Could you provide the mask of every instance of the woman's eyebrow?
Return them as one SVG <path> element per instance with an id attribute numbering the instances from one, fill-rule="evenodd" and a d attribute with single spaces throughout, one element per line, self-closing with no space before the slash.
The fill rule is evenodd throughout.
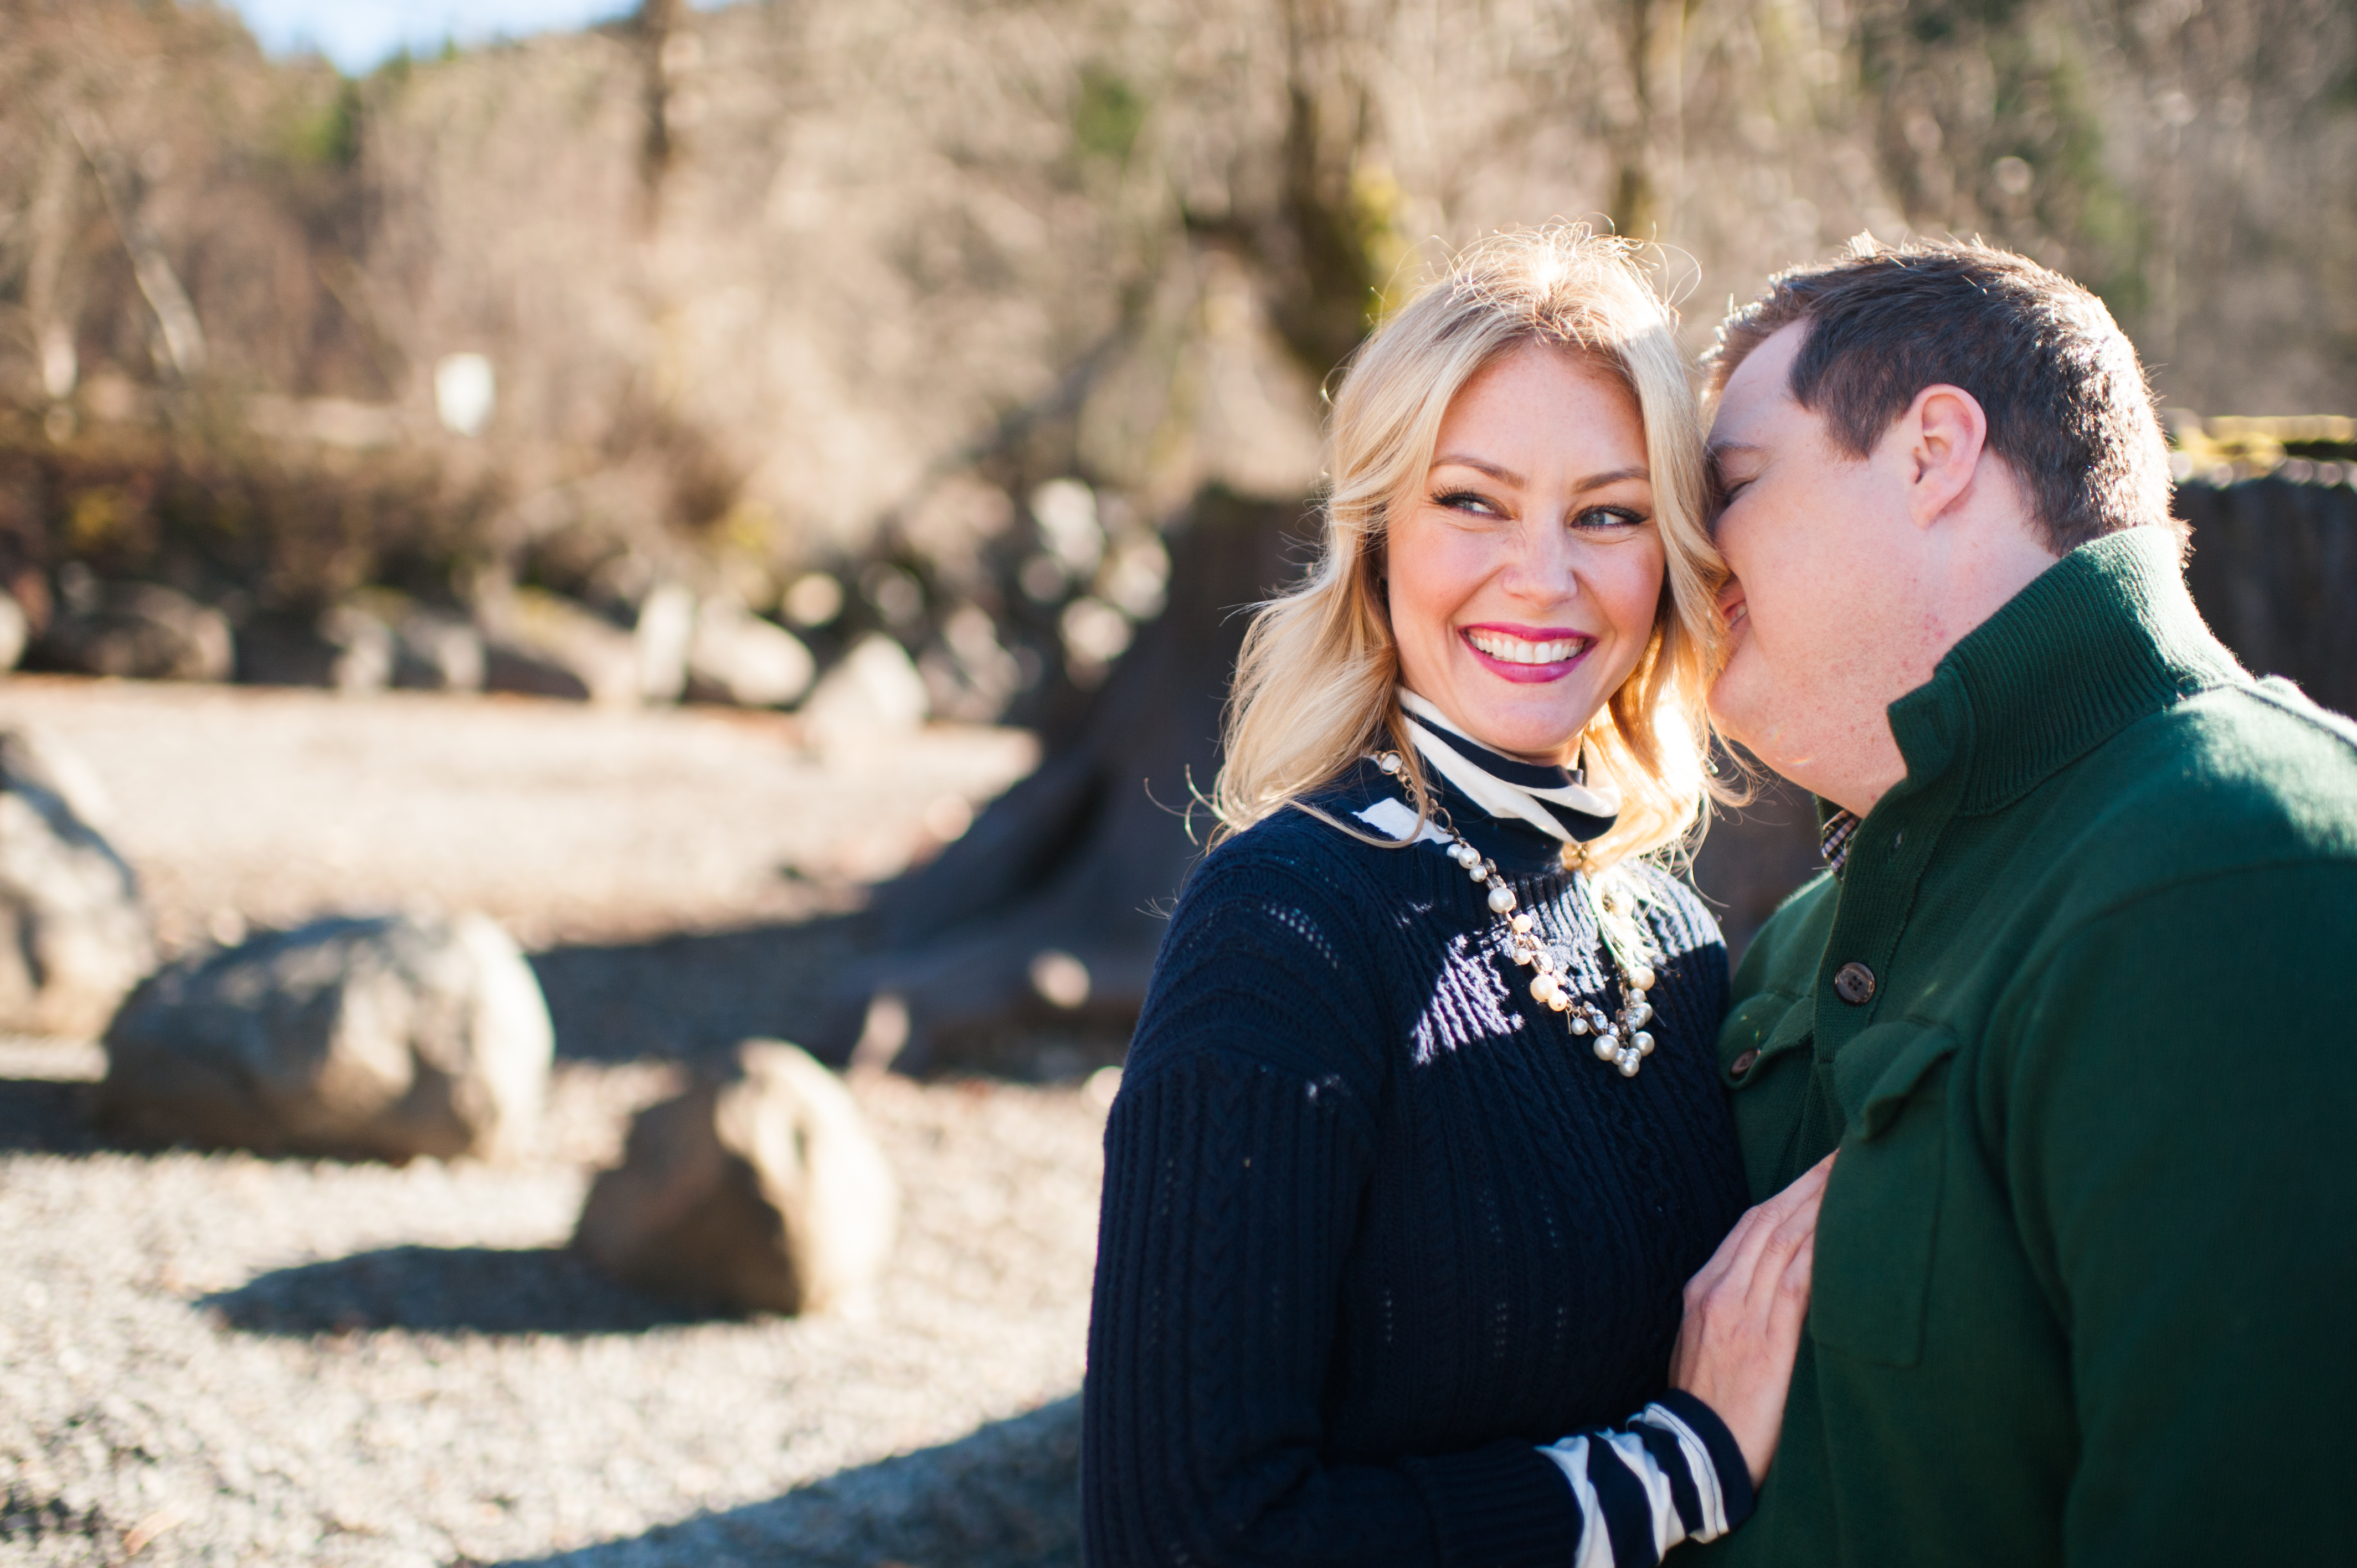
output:
<path id="1" fill-rule="evenodd" d="M 1575 491 L 1584 492 L 1631 480 L 1650 481 L 1650 470 L 1642 466 L 1635 466 L 1587 477 L 1577 482 L 1574 487 Z"/>
<path id="2" fill-rule="evenodd" d="M 1432 467 L 1469 467 L 1487 475 L 1508 486 L 1519 488 L 1523 484 L 1523 477 L 1512 470 L 1482 458 L 1468 455 L 1448 454 L 1435 456 Z"/>
<path id="3" fill-rule="evenodd" d="M 1435 457 L 1432 467 L 1464 467 L 1481 472 L 1511 487 L 1521 488 L 1524 482 L 1523 477 L 1512 470 L 1481 458 L 1467 455 L 1447 454 Z M 1635 466 L 1586 477 L 1575 482 L 1573 488 L 1576 492 L 1583 492 L 1630 480 L 1650 480 L 1650 470 L 1642 466 Z"/>

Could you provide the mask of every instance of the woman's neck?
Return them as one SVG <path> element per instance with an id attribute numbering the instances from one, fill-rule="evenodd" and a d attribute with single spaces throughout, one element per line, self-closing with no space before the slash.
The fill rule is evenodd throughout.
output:
<path id="1" fill-rule="evenodd" d="M 1577 732 L 1546 752 L 1534 753 L 1513 750 L 1496 745 L 1483 737 L 1458 714 L 1441 703 L 1402 683 L 1400 690 L 1429 707 L 1434 714 L 1458 733 L 1502 756 L 1540 767 L 1566 766 L 1566 754 L 1578 738 Z"/>

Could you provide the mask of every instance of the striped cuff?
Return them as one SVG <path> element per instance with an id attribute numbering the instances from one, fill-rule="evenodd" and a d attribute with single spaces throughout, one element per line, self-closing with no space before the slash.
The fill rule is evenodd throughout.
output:
<path id="1" fill-rule="evenodd" d="M 1749 1520 L 1756 1506 L 1756 1495 L 1743 1453 L 1730 1431 L 1705 1402 L 1684 1391 L 1673 1390 L 1663 1393 L 1650 1409 L 1660 1409 L 1675 1417 L 1704 1444 L 1722 1496 L 1725 1519 L 1724 1530 L 1731 1530 Z"/>
<path id="2" fill-rule="evenodd" d="M 1710 1541 L 1728 1532 L 1750 1515 L 1755 1501 L 1742 1454 L 1722 1422 L 1702 1401 L 1674 1391 L 1644 1409 L 1621 1430 L 1598 1429 L 1568 1436 L 1539 1451 L 1567 1480 L 1579 1518 L 1570 1553 L 1570 1568 L 1654 1568 L 1673 1547 L 1685 1541 Z"/>

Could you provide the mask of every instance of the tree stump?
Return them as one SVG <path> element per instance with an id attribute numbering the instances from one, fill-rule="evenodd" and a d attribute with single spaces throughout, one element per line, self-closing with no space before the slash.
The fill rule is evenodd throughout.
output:
<path id="1" fill-rule="evenodd" d="M 992 803 L 938 859 L 878 891 L 872 956 L 852 967 L 801 1036 L 823 1058 L 845 1060 L 865 1034 L 862 1058 L 919 1071 L 946 1061 L 987 1058 L 1006 1036 L 1044 1026 L 1119 1047 L 1135 1019 L 1169 908 L 1200 849 L 1210 818 L 1193 800 L 1214 778 L 1221 713 L 1250 609 L 1294 575 L 1307 503 L 1257 500 L 1208 489 L 1168 533 L 1173 564 L 1167 607 L 1113 670 L 1072 735 L 1031 775 Z"/>
<path id="2" fill-rule="evenodd" d="M 2254 673 L 2287 676 L 2319 704 L 2343 714 L 2357 713 L 2357 488 L 2271 477 L 2228 485 L 2182 484 L 2176 492 L 2176 510 L 2194 529 L 2186 580 L 2209 627 Z"/>

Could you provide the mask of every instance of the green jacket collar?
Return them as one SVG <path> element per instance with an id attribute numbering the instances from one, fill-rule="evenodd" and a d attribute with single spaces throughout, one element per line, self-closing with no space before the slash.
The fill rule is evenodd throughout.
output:
<path id="1" fill-rule="evenodd" d="M 2136 527 L 2089 542 L 2058 561 L 1950 650 L 1927 683 L 1893 703 L 1887 713 L 1909 773 L 1904 788 L 1911 794 L 1956 767 L 1964 770 L 1956 809 L 1972 812 L 2000 809 L 2135 721 L 2199 691 L 2240 675 L 2239 665 L 2204 626 L 2184 585 L 2176 538 L 2159 527 Z"/>

